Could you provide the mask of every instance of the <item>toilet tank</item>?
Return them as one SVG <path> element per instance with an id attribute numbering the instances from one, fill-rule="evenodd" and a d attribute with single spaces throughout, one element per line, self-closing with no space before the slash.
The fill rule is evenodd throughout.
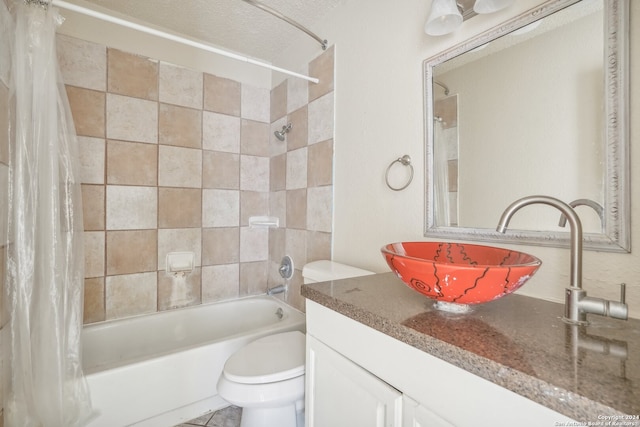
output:
<path id="1" fill-rule="evenodd" d="M 328 260 L 320 260 L 308 263 L 303 268 L 302 272 L 304 283 L 313 283 L 362 276 L 375 274 L 374 272 Z"/>

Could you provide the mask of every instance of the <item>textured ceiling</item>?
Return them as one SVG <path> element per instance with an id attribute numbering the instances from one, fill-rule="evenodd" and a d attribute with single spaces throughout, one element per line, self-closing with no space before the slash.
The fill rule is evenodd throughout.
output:
<path id="1" fill-rule="evenodd" d="M 309 36 L 282 20 L 256 7 L 241 0 L 85 0 L 85 4 L 93 4 L 145 22 L 157 28 L 165 29 L 197 40 L 262 60 L 273 62 L 281 50 L 294 40 Z M 314 27 L 331 13 L 336 6 L 347 0 L 263 0 L 262 3 L 296 21 L 321 37 L 326 38 L 317 32 Z"/>

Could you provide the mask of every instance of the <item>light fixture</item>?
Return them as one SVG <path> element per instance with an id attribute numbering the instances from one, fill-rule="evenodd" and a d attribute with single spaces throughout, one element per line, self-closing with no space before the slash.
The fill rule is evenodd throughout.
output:
<path id="1" fill-rule="evenodd" d="M 424 28 L 425 33 L 432 36 L 438 36 L 448 34 L 454 31 L 461 25 L 463 21 L 478 14 L 486 14 L 495 12 L 503 9 L 512 4 L 516 0 L 433 0 L 430 12 Z"/>
<path id="2" fill-rule="evenodd" d="M 447 34 L 458 28 L 463 21 L 462 15 L 459 10 L 455 0 L 433 0 L 430 13 L 424 28 L 426 34 L 436 36 Z"/>

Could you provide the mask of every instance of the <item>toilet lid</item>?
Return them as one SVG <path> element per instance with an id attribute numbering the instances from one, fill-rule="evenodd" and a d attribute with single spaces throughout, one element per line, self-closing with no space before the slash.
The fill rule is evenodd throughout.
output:
<path id="1" fill-rule="evenodd" d="M 224 368 L 224 374 L 229 380 L 240 383 L 250 384 L 267 383 L 281 381 L 303 375 L 305 368 L 305 335 L 299 331 L 292 331 L 264 337 L 250 343 L 234 353 L 227 361 Z"/>

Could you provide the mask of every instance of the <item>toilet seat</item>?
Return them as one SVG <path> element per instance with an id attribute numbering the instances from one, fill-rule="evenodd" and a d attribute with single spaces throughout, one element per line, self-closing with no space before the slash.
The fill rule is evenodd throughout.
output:
<path id="1" fill-rule="evenodd" d="M 231 381 L 244 384 L 261 384 L 282 381 L 304 375 L 305 371 L 305 335 L 298 330 L 266 336 L 250 343 L 233 354 L 227 361 L 224 367 L 224 375 Z"/>

